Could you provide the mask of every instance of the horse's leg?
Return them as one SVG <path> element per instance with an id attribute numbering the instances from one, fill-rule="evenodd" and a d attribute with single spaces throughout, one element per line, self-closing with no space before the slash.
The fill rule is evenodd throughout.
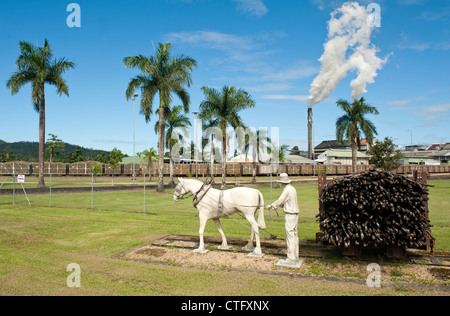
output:
<path id="1" fill-rule="evenodd" d="M 244 248 L 244 249 L 249 251 L 253 251 L 254 247 L 253 243 L 254 235 L 255 235 L 253 229 L 251 229 L 251 235 L 248 243 Z"/>
<path id="2" fill-rule="evenodd" d="M 201 252 L 205 251 L 204 236 L 205 227 L 208 220 L 208 219 L 205 215 L 204 216 L 200 210 L 199 214 L 200 226 L 199 232 L 200 242 L 199 248 L 196 250 Z"/>
<path id="3" fill-rule="evenodd" d="M 213 219 L 214 222 L 222 238 L 222 245 L 219 247 L 222 249 L 228 249 L 228 246 L 226 237 L 224 233 L 219 219 Z"/>
<path id="4" fill-rule="evenodd" d="M 257 221 L 255 219 L 253 214 L 247 214 L 249 215 L 245 215 L 245 216 L 247 220 L 250 224 L 252 229 L 252 235 L 256 236 L 256 247 L 253 251 L 253 254 L 256 255 L 260 255 L 262 254 L 261 245 L 259 234 L 259 229 Z"/>

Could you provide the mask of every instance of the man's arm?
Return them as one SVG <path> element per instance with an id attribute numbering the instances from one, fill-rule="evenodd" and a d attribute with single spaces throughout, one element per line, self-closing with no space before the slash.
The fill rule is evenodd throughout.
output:
<path id="1" fill-rule="evenodd" d="M 286 189 L 285 189 L 279 199 L 270 205 L 266 207 L 268 208 L 266 209 L 271 209 L 275 210 L 284 205 L 287 201 L 288 197 L 288 193 Z"/>

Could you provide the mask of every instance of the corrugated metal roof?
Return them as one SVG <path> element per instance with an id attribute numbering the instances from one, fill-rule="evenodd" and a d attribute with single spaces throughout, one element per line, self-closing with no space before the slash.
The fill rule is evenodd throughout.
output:
<path id="1" fill-rule="evenodd" d="M 325 153 L 328 157 L 347 158 L 351 158 L 352 156 L 352 151 L 350 150 L 337 150 L 333 149 L 325 152 Z M 369 158 L 369 156 L 364 153 L 358 151 L 357 154 L 357 158 Z"/>

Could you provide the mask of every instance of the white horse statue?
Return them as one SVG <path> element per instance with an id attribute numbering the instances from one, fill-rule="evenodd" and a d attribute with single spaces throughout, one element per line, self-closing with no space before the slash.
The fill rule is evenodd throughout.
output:
<path id="1" fill-rule="evenodd" d="M 222 238 L 222 245 L 218 248 L 223 249 L 228 249 L 227 239 L 221 227 L 220 218 L 224 218 L 239 212 L 243 214 L 251 226 L 251 235 L 249 243 L 245 248 L 248 250 L 253 250 L 252 254 L 257 256 L 262 255 L 259 232 L 259 228 L 264 229 L 266 228 L 264 216 L 264 199 L 260 191 L 250 188 L 241 187 L 223 191 L 218 190 L 197 180 L 183 179 L 179 178 L 179 183 L 176 188 L 173 197 L 174 201 L 177 202 L 186 195 L 190 193 L 195 196 L 193 202 L 199 213 L 200 227 L 199 231 L 200 237 L 200 243 L 199 247 L 196 251 L 202 252 L 205 251 L 204 236 L 204 232 L 207 221 L 211 219 L 213 220 Z M 256 249 L 253 248 L 253 239 L 256 235 Z M 258 222 L 254 217 L 259 207 Z"/>

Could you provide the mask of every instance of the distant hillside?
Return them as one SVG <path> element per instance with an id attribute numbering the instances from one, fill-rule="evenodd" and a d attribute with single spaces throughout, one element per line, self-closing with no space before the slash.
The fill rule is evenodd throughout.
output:
<path id="1" fill-rule="evenodd" d="M 25 141 L 12 143 L 8 143 L 0 139 L 0 154 L 4 153 L 7 148 L 11 150 L 16 160 L 31 161 L 38 161 L 39 142 L 29 142 Z M 96 158 L 109 156 L 109 152 L 101 150 L 90 149 L 75 145 L 66 143 L 65 144 L 64 150 L 56 157 L 55 161 L 67 161 L 77 152 L 77 148 L 81 148 L 81 153 L 85 160 L 93 160 Z M 79 155 L 79 150 L 78 151 L 78 157 Z"/>

